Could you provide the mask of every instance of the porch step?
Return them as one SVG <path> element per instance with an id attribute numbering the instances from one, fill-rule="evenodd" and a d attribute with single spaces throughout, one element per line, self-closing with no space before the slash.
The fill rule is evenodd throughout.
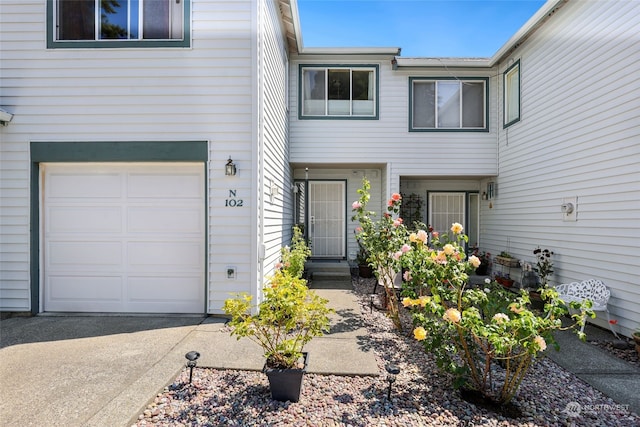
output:
<path id="1" fill-rule="evenodd" d="M 327 280 L 325 281 L 332 280 L 351 280 L 351 276 L 350 271 L 342 272 L 344 271 L 313 271 L 310 276 L 312 280 Z"/>
<path id="2" fill-rule="evenodd" d="M 325 261 L 317 262 L 310 261 L 304 265 L 310 279 L 310 288 L 315 289 L 352 289 L 350 267 L 347 261 Z"/>

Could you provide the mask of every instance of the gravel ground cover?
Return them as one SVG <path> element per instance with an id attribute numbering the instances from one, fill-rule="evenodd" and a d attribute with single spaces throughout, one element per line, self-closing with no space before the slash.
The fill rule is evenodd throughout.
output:
<path id="1" fill-rule="evenodd" d="M 596 346 L 608 352 L 614 356 L 640 369 L 640 358 L 636 350 L 632 340 L 623 340 L 627 342 L 627 348 L 618 348 L 615 346 L 613 338 L 607 341 L 601 340 L 589 341 L 587 336 L 587 341 Z"/>
<path id="2" fill-rule="evenodd" d="M 409 336 L 411 332 L 408 316 L 404 319 L 407 333 L 399 334 L 383 312 L 370 308 L 371 280 L 355 278 L 354 287 L 361 297 L 362 316 L 370 327 L 371 345 L 375 350 L 380 370 L 380 377 L 353 377 L 306 374 L 299 403 L 271 401 L 266 376 L 260 372 L 195 368 L 193 384 L 188 384 L 189 375 L 186 369 L 141 413 L 135 426 L 349 426 L 355 427 L 380 426 L 639 426 L 640 418 L 548 359 L 543 359 L 532 367 L 507 411 L 498 411 L 468 402 L 452 389 L 450 377 L 438 371 L 432 357 L 424 352 L 419 343 Z M 388 384 L 385 368 L 391 362 L 402 369 L 391 389 L 391 399 L 387 399 Z"/>

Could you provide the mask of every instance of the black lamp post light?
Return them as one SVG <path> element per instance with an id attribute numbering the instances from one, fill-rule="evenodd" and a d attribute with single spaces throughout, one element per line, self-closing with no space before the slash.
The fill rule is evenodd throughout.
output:
<path id="1" fill-rule="evenodd" d="M 192 380 L 192 376 L 194 367 L 196 367 L 197 361 L 197 360 L 200 356 L 200 353 L 196 351 L 190 351 L 184 355 L 187 360 L 187 362 L 186 366 L 191 369 L 190 370 L 189 379 L 189 384 L 191 384 Z"/>

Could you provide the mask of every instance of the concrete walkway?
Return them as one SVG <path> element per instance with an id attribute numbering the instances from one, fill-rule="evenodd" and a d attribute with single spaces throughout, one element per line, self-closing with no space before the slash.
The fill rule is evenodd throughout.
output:
<path id="1" fill-rule="evenodd" d="M 622 405 L 627 405 L 630 411 L 640 414 L 640 369 L 628 363 L 613 356 L 609 353 L 592 344 L 581 341 L 572 331 L 562 331 L 554 335 L 560 346 L 560 352 L 549 348 L 546 352 L 549 358 L 565 369 Z M 611 332 L 596 327 L 587 323 L 584 331 L 588 340 L 597 341 L 612 341 L 616 339 Z"/>
<path id="2" fill-rule="evenodd" d="M 135 317 L 40 316 L 29 318 L 11 318 L 0 322 L 0 426 L 130 426 L 146 406 L 185 366 L 185 353 L 194 349 L 202 354 L 197 366 L 227 369 L 261 370 L 264 363 L 260 347 L 246 339 L 238 340 L 230 335 L 223 319 L 198 317 Z M 380 371 L 370 345 L 367 331 L 361 320 L 359 304 L 353 292 L 345 289 L 317 289 L 320 295 L 330 300 L 330 306 L 335 309 L 329 334 L 315 339 L 305 349 L 310 352 L 308 373 L 350 375 L 379 375 Z"/>

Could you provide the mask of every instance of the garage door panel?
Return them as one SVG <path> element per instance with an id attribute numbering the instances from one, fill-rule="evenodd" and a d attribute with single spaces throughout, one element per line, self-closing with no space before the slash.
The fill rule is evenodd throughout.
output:
<path id="1" fill-rule="evenodd" d="M 197 199 L 200 197 L 202 189 L 201 174 L 177 174 L 173 173 L 169 175 L 163 174 L 131 174 L 128 180 L 127 194 L 131 197 L 144 199 L 148 198 Z"/>
<path id="2" fill-rule="evenodd" d="M 81 199 L 90 198 L 121 198 L 123 189 L 121 174 L 117 173 L 106 173 L 86 172 L 74 174 L 62 171 L 50 174 L 47 181 L 46 193 L 49 198 Z"/>
<path id="3" fill-rule="evenodd" d="M 128 294 L 131 302 L 140 302 L 179 301 L 199 304 L 202 299 L 203 290 L 201 284 L 201 278 L 197 276 L 168 277 L 164 276 L 129 276 L 128 281 L 130 285 Z"/>
<path id="4" fill-rule="evenodd" d="M 45 311 L 172 313 L 203 313 L 205 309 L 205 177 L 203 164 L 171 163 L 96 163 L 89 164 L 62 163 L 48 163 L 43 165 L 44 204 L 43 209 L 44 242 L 43 247 L 43 307 Z"/>
<path id="5" fill-rule="evenodd" d="M 51 233 L 83 232 L 104 233 L 121 233 L 123 228 L 122 219 L 122 208 L 118 207 L 91 206 L 49 206 L 45 215 L 47 219 L 48 231 Z"/>
<path id="6" fill-rule="evenodd" d="M 48 262 L 47 267 L 50 272 L 54 273 L 59 270 L 72 268 L 76 271 L 99 270 L 112 269 L 122 265 L 123 256 L 122 249 L 122 245 L 120 242 L 98 241 L 91 242 L 81 241 L 49 241 L 47 246 L 48 258 Z"/>
<path id="7" fill-rule="evenodd" d="M 168 208 L 159 209 L 152 207 L 132 207 L 128 209 L 127 218 L 129 232 L 140 233 L 166 233 L 170 231 L 177 233 L 193 233 L 199 236 L 203 231 L 203 213 L 199 206 L 189 208 Z"/>
<path id="8" fill-rule="evenodd" d="M 108 302 L 121 302 L 123 298 L 122 292 L 123 276 L 102 276 L 62 275 L 59 276 L 50 276 L 47 284 L 50 291 L 49 295 L 50 301 L 58 303 L 58 311 L 63 303 L 74 303 L 98 300 Z M 75 312 L 78 307 L 71 307 Z"/>
<path id="9" fill-rule="evenodd" d="M 189 242 L 163 241 L 150 241 L 148 242 L 129 242 L 127 246 L 129 265 L 133 271 L 140 269 L 147 270 L 151 269 L 155 271 L 185 271 L 185 269 L 191 271 L 198 271 L 203 256 L 202 247 L 199 242 L 187 243 Z"/>

